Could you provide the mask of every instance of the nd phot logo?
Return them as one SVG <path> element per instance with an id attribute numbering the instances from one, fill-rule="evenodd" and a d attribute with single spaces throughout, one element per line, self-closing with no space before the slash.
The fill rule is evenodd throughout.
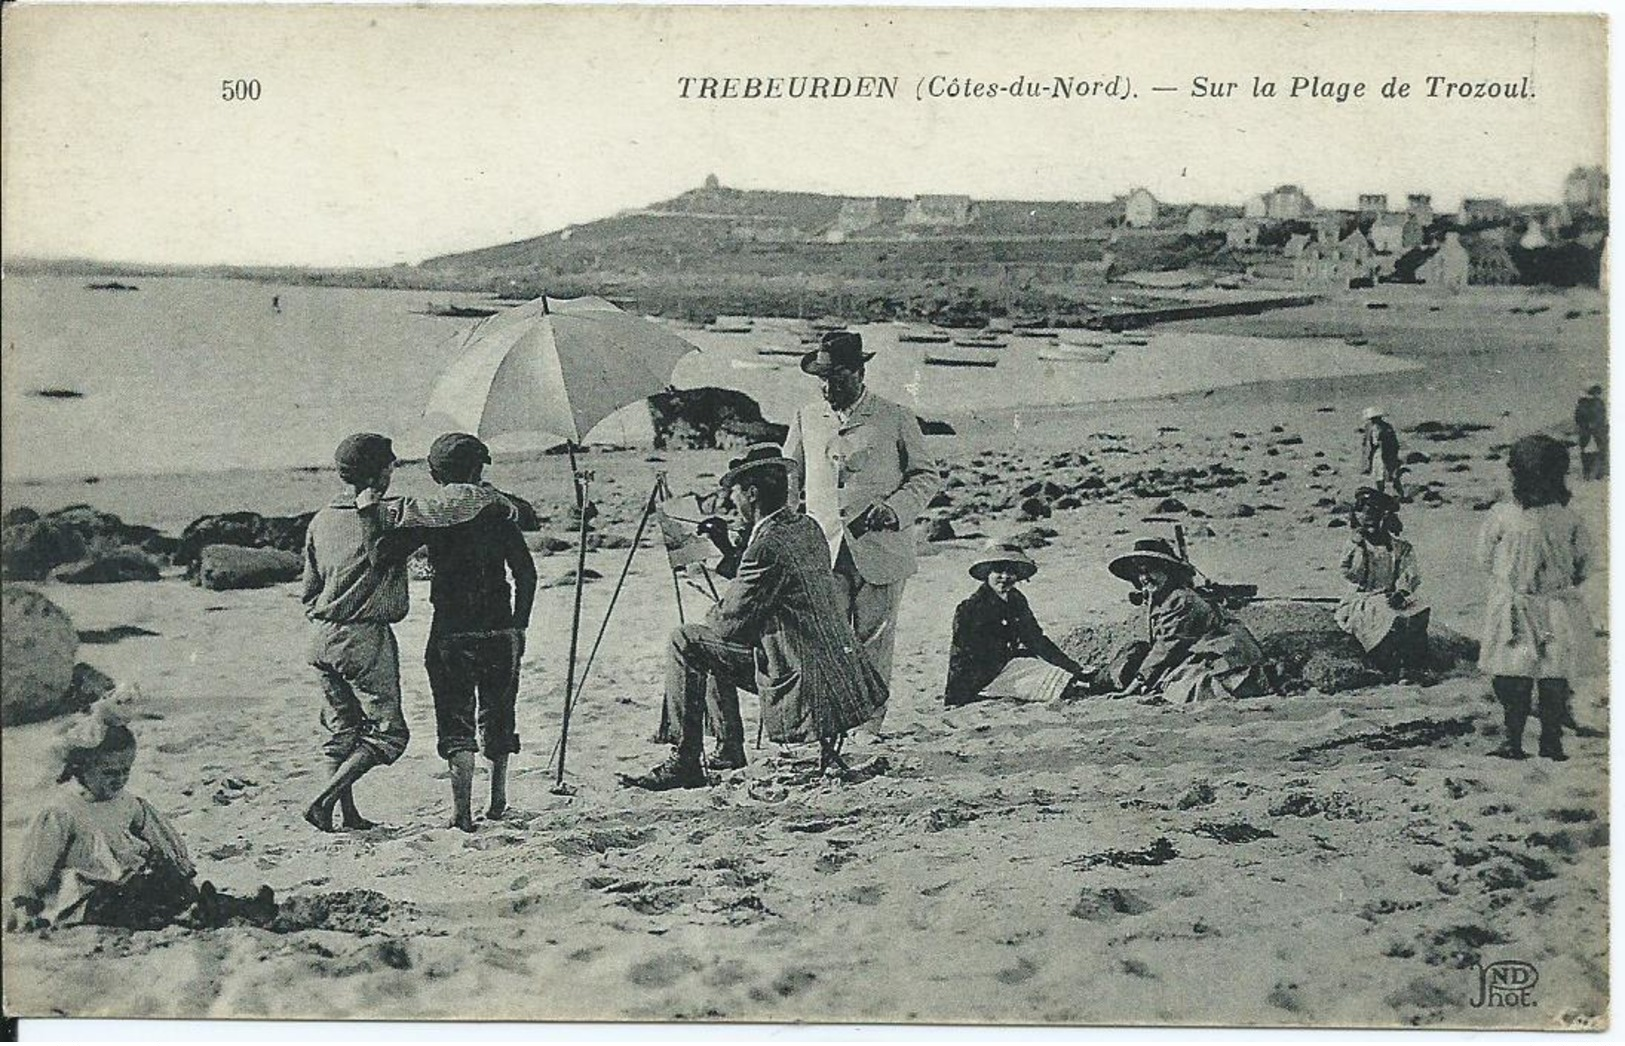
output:
<path id="1" fill-rule="evenodd" d="M 1538 970 L 1533 964 L 1518 960 L 1503 960 L 1476 966 L 1479 976 L 1477 999 L 1469 1001 L 1472 1007 L 1495 1007 L 1522 1008 L 1535 1006 L 1532 991 L 1539 979 Z"/>

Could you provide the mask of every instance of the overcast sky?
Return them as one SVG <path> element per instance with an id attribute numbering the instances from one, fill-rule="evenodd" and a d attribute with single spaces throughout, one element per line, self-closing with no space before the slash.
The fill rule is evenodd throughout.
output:
<path id="1" fill-rule="evenodd" d="M 4 29 L 4 257 L 68 256 L 178 263 L 387 265 L 531 236 L 670 197 L 716 173 L 725 185 L 852 194 L 966 193 L 979 198 L 1105 199 L 1141 183 L 1167 202 L 1238 202 L 1279 182 L 1298 182 L 1323 206 L 1352 206 L 1357 193 L 1430 191 L 1445 209 L 1466 195 L 1553 202 L 1571 167 L 1606 162 L 1605 34 L 1601 20 L 1579 16 L 801 9 L 85 8 L 7 6 Z M 895 99 L 682 100 L 680 77 L 894 76 Z M 1135 99 L 916 98 L 935 76 L 998 84 L 1119 75 L 1132 82 Z M 1455 81 L 1531 82 L 1533 100 L 1426 98 L 1428 75 Z M 1286 98 L 1294 75 L 1368 84 L 1364 99 Z M 222 101 L 221 80 L 258 80 L 258 101 Z M 1193 97 L 1196 76 L 1239 85 L 1231 99 Z M 1376 96 L 1393 76 L 1414 85 L 1408 100 Z M 1254 75 L 1279 84 L 1276 99 L 1252 98 Z"/>

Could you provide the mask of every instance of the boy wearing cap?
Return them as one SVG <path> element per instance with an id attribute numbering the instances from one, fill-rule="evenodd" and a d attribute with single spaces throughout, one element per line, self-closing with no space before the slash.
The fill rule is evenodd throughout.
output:
<path id="1" fill-rule="evenodd" d="M 398 649 L 391 625 L 405 618 L 409 604 L 404 551 L 388 549 L 385 534 L 389 526 L 437 527 L 467 522 L 486 510 L 505 517 L 514 510 L 493 488 L 463 485 L 434 497 L 384 499 L 397 463 L 390 439 L 373 432 L 347 436 L 334 453 L 340 476 L 352 489 L 317 512 L 306 529 L 302 599 L 314 631 L 309 660 L 320 676 L 326 701 L 321 718 L 330 735 L 324 747 L 333 772 L 327 785 L 304 812 L 306 820 L 323 832 L 333 831 L 333 812 L 338 807 L 346 830 L 374 827 L 355 807 L 352 786 L 373 767 L 393 763 L 403 752 L 410 737 L 402 711 Z"/>
<path id="2" fill-rule="evenodd" d="M 507 808 L 506 777 L 509 757 L 520 750 L 515 718 L 519 671 L 536 588 L 536 568 L 516 521 L 492 513 L 454 526 L 402 534 L 402 548 L 424 543 L 433 572 L 430 597 L 434 610 L 424 657 L 436 714 L 437 750 L 450 767 L 453 802 L 452 827 L 473 833 L 472 782 L 475 751 L 482 752 L 491 765 L 490 798 L 486 818 L 499 819 Z M 431 477 L 443 487 L 481 484 L 483 466 L 492 460 L 487 446 L 472 434 L 450 432 L 436 439 L 427 454 Z"/>
<path id="3" fill-rule="evenodd" d="M 1363 412 L 1364 426 L 1362 433 L 1362 473 L 1370 478 L 1378 490 L 1386 490 L 1388 485 L 1392 486 L 1394 496 L 1402 500 L 1405 496 L 1401 482 L 1401 466 L 1397 436 L 1393 427 L 1387 421 L 1383 410 L 1372 405 Z"/>
<path id="4" fill-rule="evenodd" d="M 1606 477 L 1607 465 L 1608 418 L 1606 406 L 1602 397 L 1604 389 L 1600 384 L 1592 384 L 1577 402 L 1574 413 L 1574 419 L 1577 435 L 1577 448 L 1581 461 L 1580 475 L 1582 479 L 1602 479 Z"/>
<path id="5" fill-rule="evenodd" d="M 910 411 L 869 391 L 864 384 L 866 362 L 873 354 L 864 352 L 860 334 L 834 330 L 823 337 L 820 348 L 802 357 L 801 370 L 820 379 L 822 402 L 801 407 L 792 420 L 783 453 L 800 467 L 806 511 L 827 535 L 831 564 L 840 586 L 846 615 L 869 660 L 884 681 L 890 682 L 898 613 L 907 579 L 917 571 L 913 525 L 942 484 L 937 464 L 927 451 L 917 417 Z M 871 728 L 878 731 L 886 709 L 881 707 Z"/>
<path id="6" fill-rule="evenodd" d="M 1084 679 L 1092 673 L 1065 654 L 1043 631 L 1023 594 L 1015 586 L 1035 575 L 1038 568 L 1024 551 L 1014 545 L 993 543 L 969 568 L 970 575 L 982 584 L 960 604 L 954 613 L 945 702 L 951 708 L 980 700 L 1003 697 L 1043 701 L 1058 698 L 1072 679 Z"/>
<path id="7" fill-rule="evenodd" d="M 871 719 L 885 700 L 885 685 L 859 649 L 829 568 L 826 537 L 814 519 L 792 512 L 787 505 L 790 461 L 772 444 L 751 447 L 745 456 L 732 462 L 721 483 L 751 534 L 734 577 L 704 623 L 690 623 L 672 631 L 664 696 L 669 720 L 676 730 L 676 752 L 645 775 L 622 779 L 629 786 L 657 791 L 707 786 L 701 755 L 708 686 L 715 681 L 714 695 L 723 705 L 725 745 L 731 732 L 740 766 L 744 760 L 738 718 L 736 687 L 752 689 L 760 696 L 764 730 L 774 742 L 820 742 L 822 768 L 840 768 L 839 745 L 846 731 Z"/>

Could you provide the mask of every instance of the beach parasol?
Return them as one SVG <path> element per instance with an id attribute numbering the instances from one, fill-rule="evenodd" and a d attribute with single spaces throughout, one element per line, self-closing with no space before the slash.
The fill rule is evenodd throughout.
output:
<path id="1" fill-rule="evenodd" d="M 593 427 L 616 410 L 666 389 L 678 361 L 698 347 L 641 317 L 626 313 L 602 298 L 551 299 L 543 296 L 476 324 L 433 387 L 424 415 L 441 415 L 482 438 L 517 432 L 539 432 L 561 436 L 566 442 L 575 489 L 579 527 L 574 603 L 555 791 L 564 791 L 565 752 L 574 688 L 585 567 L 586 535 L 590 514 L 586 491 L 592 475 L 577 468 L 575 449 Z"/>

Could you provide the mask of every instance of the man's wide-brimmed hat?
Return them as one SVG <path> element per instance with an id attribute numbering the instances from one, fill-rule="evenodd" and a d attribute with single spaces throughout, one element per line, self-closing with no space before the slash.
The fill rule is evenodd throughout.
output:
<path id="1" fill-rule="evenodd" d="M 1133 582 L 1136 578 L 1140 567 L 1152 565 L 1167 568 L 1173 568 L 1187 575 L 1194 575 L 1195 569 L 1189 562 L 1177 555 L 1168 541 L 1162 538 L 1143 538 L 1135 541 L 1131 551 L 1115 558 L 1108 566 L 1111 573 L 1123 580 Z"/>
<path id="2" fill-rule="evenodd" d="M 837 367 L 854 370 L 873 357 L 874 353 L 864 353 L 861 335 L 850 331 L 831 331 L 824 335 L 818 349 L 803 355 L 800 366 L 804 372 L 815 375 L 822 375 Z"/>
<path id="3" fill-rule="evenodd" d="M 995 566 L 1006 566 L 1012 568 L 1022 582 L 1037 574 L 1038 567 L 1022 549 L 1012 544 L 1000 542 L 990 543 L 969 568 L 969 574 L 978 581 L 985 581 Z"/>
<path id="4" fill-rule="evenodd" d="M 1395 513 L 1399 510 L 1400 503 L 1396 498 L 1381 490 L 1371 487 L 1361 487 L 1355 491 L 1353 502 L 1354 508 L 1358 510 L 1370 505 L 1390 514 Z"/>
<path id="5" fill-rule="evenodd" d="M 763 467 L 779 467 L 787 470 L 795 466 L 795 461 L 783 456 L 781 446 L 773 443 L 762 443 L 749 446 L 744 456 L 729 461 L 729 470 L 720 478 L 719 485 L 724 488 L 733 486 L 744 473 Z"/>
<path id="6" fill-rule="evenodd" d="M 1367 421 L 1385 417 L 1385 413 L 1382 408 L 1375 406 L 1368 406 L 1363 413 L 1363 418 Z"/>

